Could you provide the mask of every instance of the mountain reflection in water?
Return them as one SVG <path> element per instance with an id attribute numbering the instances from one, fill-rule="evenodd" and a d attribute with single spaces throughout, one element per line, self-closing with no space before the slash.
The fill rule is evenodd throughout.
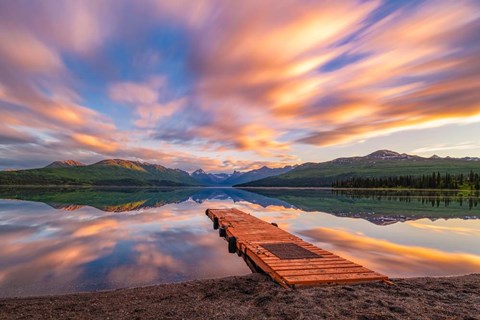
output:
<path id="1" fill-rule="evenodd" d="M 61 209 L 67 211 L 74 211 L 86 206 L 93 207 L 106 212 L 125 212 L 159 207 L 173 203 L 180 203 L 191 200 L 200 204 L 208 200 L 224 200 L 231 199 L 234 203 L 244 201 L 264 207 L 279 206 L 286 208 L 296 208 L 306 211 L 320 211 L 343 217 L 361 218 L 380 225 L 416 219 L 427 218 L 434 220 L 440 218 L 480 219 L 479 192 L 466 193 L 450 191 L 418 191 L 406 190 L 402 191 L 386 190 L 336 190 L 314 189 L 251 189 L 247 190 L 232 188 L 155 188 L 151 189 L 135 188 L 83 188 L 79 189 L 69 188 L 1 188 L 0 193 L 0 198 L 43 202 L 56 209 Z"/>

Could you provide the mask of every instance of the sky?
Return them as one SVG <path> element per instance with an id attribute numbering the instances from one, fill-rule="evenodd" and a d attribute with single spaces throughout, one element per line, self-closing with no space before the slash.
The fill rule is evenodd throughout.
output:
<path id="1" fill-rule="evenodd" d="M 215 172 L 254 169 L 264 165 L 275 167 L 306 162 L 321 162 L 344 156 L 364 155 L 379 149 L 387 149 L 426 156 L 480 156 L 480 0 L 386 1 L 341 1 L 245 0 L 241 1 L 201 0 L 193 1 L 57 0 L 0 2 L 0 169 L 40 168 L 55 160 L 72 159 L 89 164 L 110 157 L 152 162 L 189 171 L 200 168 Z"/>

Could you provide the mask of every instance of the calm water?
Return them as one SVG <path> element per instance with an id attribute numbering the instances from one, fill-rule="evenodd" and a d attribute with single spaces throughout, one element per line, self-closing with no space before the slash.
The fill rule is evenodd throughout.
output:
<path id="1" fill-rule="evenodd" d="M 254 192 L 234 189 L 75 189 L 9 189 L 0 189 L 0 296 L 19 296 L 102 290 L 188 280 L 246 274 L 250 272 L 242 259 L 227 252 L 227 245 L 212 228 L 212 222 L 204 215 L 205 209 L 235 207 L 270 222 L 277 222 L 280 227 L 319 246 L 392 277 L 435 276 L 452 275 L 480 272 L 480 207 L 478 194 L 411 192 L 335 192 L 328 190 L 285 190 L 259 189 Z"/>

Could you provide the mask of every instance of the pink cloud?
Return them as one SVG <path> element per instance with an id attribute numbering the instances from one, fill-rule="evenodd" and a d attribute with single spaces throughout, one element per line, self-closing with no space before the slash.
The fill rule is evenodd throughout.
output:
<path id="1" fill-rule="evenodd" d="M 130 104 L 151 104 L 157 102 L 159 97 L 157 89 L 147 84 L 141 84 L 130 82 L 121 82 L 110 85 L 108 92 L 111 99 L 117 102 L 125 103 Z"/>
<path id="2" fill-rule="evenodd" d="M 64 67 L 60 57 L 56 51 L 51 49 L 45 44 L 27 32 L 16 29 L 1 28 L 0 31 L 0 55 L 5 62 L 14 66 L 18 67 L 17 72 L 21 72 L 25 70 L 32 73 L 41 72 L 57 72 L 62 71 Z"/>

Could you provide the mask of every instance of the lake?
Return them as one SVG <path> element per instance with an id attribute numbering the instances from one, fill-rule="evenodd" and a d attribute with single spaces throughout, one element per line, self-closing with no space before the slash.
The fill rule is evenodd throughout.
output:
<path id="1" fill-rule="evenodd" d="M 0 188 L 0 296 L 26 296 L 102 290 L 247 274 L 251 271 L 240 257 L 227 251 L 227 244 L 212 227 L 212 222 L 204 215 L 207 208 L 238 208 L 269 222 L 275 222 L 282 228 L 318 246 L 391 277 L 442 276 L 480 272 L 480 202 L 478 193 L 401 191 L 289 189 L 179 188 L 141 189 L 99 188 Z"/>

